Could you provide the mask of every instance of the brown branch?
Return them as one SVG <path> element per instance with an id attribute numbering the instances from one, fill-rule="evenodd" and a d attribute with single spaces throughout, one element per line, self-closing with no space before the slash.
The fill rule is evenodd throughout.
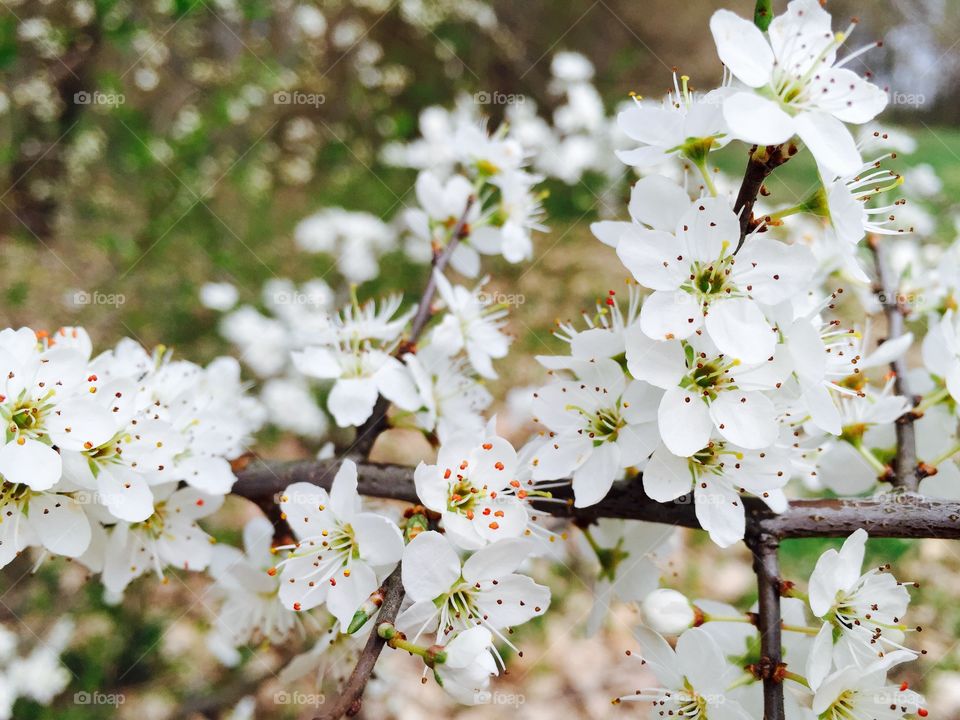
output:
<path id="1" fill-rule="evenodd" d="M 750 156 L 734 207 L 734 213 L 739 216 L 741 232 L 737 248 L 739 250 L 748 234 L 757 227 L 758 223 L 753 216 L 753 208 L 767 178 L 775 169 L 786 162 L 798 152 L 797 146 L 792 142 L 788 144 L 762 147 L 753 146 L 750 151 Z"/>
<path id="2" fill-rule="evenodd" d="M 332 707 L 313 720 L 338 720 L 345 715 L 353 716 L 360 712 L 363 693 L 386 641 L 377 634 L 377 626 L 383 622 L 394 622 L 398 614 L 404 595 L 400 565 L 387 577 L 381 589 L 383 600 L 378 616 L 368 621 L 371 631 L 357 663 L 340 694 L 334 702 Z"/>
<path id="3" fill-rule="evenodd" d="M 397 354 L 414 351 L 432 312 L 431 306 L 437 290 L 436 273 L 444 271 L 460 241 L 469 234 L 467 222 L 470 213 L 476 201 L 476 197 L 471 194 L 467 199 L 463 212 L 452 229 L 450 238 L 445 247 L 434 251 L 430 274 L 415 313 L 411 327 L 410 336 L 397 348 Z M 368 455 L 377 437 L 387 426 L 387 414 L 390 402 L 381 395 L 378 399 L 370 418 L 358 427 L 356 437 L 348 452 L 354 456 L 364 458 Z"/>
<path id="4" fill-rule="evenodd" d="M 754 571 L 757 577 L 759 606 L 757 616 L 757 623 L 760 635 L 760 662 L 754 673 L 762 680 L 764 688 L 764 720 L 785 720 L 783 681 L 783 673 L 786 667 L 782 661 L 782 653 L 779 562 L 778 558 L 779 540 L 774 536 L 763 532 L 747 537 L 747 543 L 754 555 Z"/>
<path id="5" fill-rule="evenodd" d="M 893 275 L 887 261 L 885 246 L 876 235 L 869 238 L 869 244 L 873 252 L 877 277 L 876 294 L 883 307 L 887 322 L 887 341 L 894 341 L 905 334 L 905 319 L 908 312 L 901 301 L 899 293 L 899 284 Z M 916 442 L 914 422 L 917 416 L 912 409 L 899 418 L 896 423 L 897 452 L 894 461 L 892 484 L 912 492 L 917 490 L 920 477 L 918 472 Z M 909 390 L 907 376 L 906 360 L 901 356 L 891 362 L 891 369 L 895 376 L 894 387 L 897 393 L 908 398 L 912 405 L 916 405 L 916 400 Z"/>
<path id="6" fill-rule="evenodd" d="M 748 529 L 755 534 L 762 533 L 778 539 L 824 537 L 845 537 L 860 528 L 866 528 L 872 536 L 904 538 L 960 538 L 960 502 L 928 498 L 911 493 L 893 493 L 870 498 L 794 500 L 783 514 L 772 513 L 758 498 L 744 497 Z M 692 500 L 689 495 L 669 503 L 657 503 L 646 496 L 639 478 L 616 484 L 601 502 L 587 508 L 573 508 L 571 487 L 554 488 L 552 497 L 568 500 L 567 504 L 552 502 L 533 506 L 545 514 L 587 523 L 603 518 L 630 519 L 699 529 Z M 328 489 L 340 464 L 333 460 L 284 463 L 255 462 L 239 473 L 232 493 L 254 500 L 275 496 L 293 482 L 308 482 Z M 358 465 L 358 492 L 363 495 L 415 503 L 419 502 L 413 482 L 413 468 L 364 462 Z"/>

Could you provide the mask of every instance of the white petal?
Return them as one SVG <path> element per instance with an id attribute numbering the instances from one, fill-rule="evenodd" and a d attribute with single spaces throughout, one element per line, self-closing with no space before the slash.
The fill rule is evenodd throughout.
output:
<path id="1" fill-rule="evenodd" d="M 723 106 L 723 115 L 733 136 L 744 141 L 764 145 L 776 145 L 786 142 L 794 135 L 796 128 L 795 121 L 774 102 L 749 92 L 738 92 L 726 99 Z"/>
<path id="2" fill-rule="evenodd" d="M 303 539 L 321 534 L 322 530 L 328 530 L 334 527 L 336 520 L 330 506 L 330 499 L 326 490 L 310 483 L 300 482 L 289 485 L 281 495 L 280 504 L 281 510 L 286 517 L 286 521 L 299 539 Z"/>
<path id="3" fill-rule="evenodd" d="M 747 363 L 757 363 L 765 361 L 773 356 L 777 338 L 776 334 L 757 303 L 747 298 L 729 298 L 712 302 L 705 320 L 705 327 L 711 338 L 722 354 Z"/>
<path id="4" fill-rule="evenodd" d="M 342 427 L 359 426 L 369 418 L 373 411 L 378 395 L 377 382 L 371 378 L 340 378 L 334 385 L 328 399 L 328 408 L 333 415 L 338 426 Z"/>
<path id="5" fill-rule="evenodd" d="M 465 580 L 471 584 L 482 581 L 499 579 L 515 572 L 530 555 L 533 549 L 531 541 L 526 539 L 519 538 L 503 540 L 493 543 L 471 555 L 463 565 L 462 575 Z"/>
<path id="6" fill-rule="evenodd" d="M 300 351 L 294 351 L 291 355 L 294 366 L 306 376 L 324 379 L 332 379 L 340 377 L 342 370 L 334 354 L 327 348 L 313 346 Z"/>
<path id="7" fill-rule="evenodd" d="M 31 497 L 29 509 L 29 521 L 35 530 L 37 538 L 47 550 L 56 554 L 74 558 L 82 555 L 90 544 L 91 534 L 90 522 L 81 505 L 68 496 L 45 493 Z"/>
<path id="8" fill-rule="evenodd" d="M 327 609 L 339 622 L 341 628 L 347 628 L 358 609 L 378 587 L 378 582 L 374 572 L 365 562 L 351 562 L 348 575 L 344 575 L 346 571 L 339 573 L 333 578 L 337 583 L 331 586 L 327 592 Z"/>
<path id="9" fill-rule="evenodd" d="M 432 531 L 427 531 L 419 534 L 404 548 L 402 566 L 402 577 L 404 588 L 413 601 L 432 600 L 448 590 L 460 576 L 461 572 L 460 560 L 450 543 L 439 533 Z"/>
<path id="10" fill-rule="evenodd" d="M 727 547 L 743 539 L 745 531 L 745 515 L 741 498 L 735 491 L 716 481 L 704 480 L 707 485 L 706 489 L 700 484 L 695 484 L 694 497 L 696 514 L 701 526 L 709 533 L 712 540 L 721 547 Z"/>
<path id="11" fill-rule="evenodd" d="M 0 473 L 7 482 L 14 484 L 23 484 L 37 491 L 47 490 L 59 481 L 62 471 L 62 463 L 60 455 L 50 446 L 36 440 L 25 438 L 22 444 L 15 439 L 0 448 Z"/>
<path id="12" fill-rule="evenodd" d="M 824 623 L 812 643 L 806 663 L 806 677 L 811 689 L 816 691 L 830 672 L 833 654 L 833 628 L 831 624 Z"/>
<path id="13" fill-rule="evenodd" d="M 575 507 L 587 507 L 595 504 L 606 496 L 616 476 L 621 469 L 619 449 L 616 444 L 606 442 L 594 449 L 590 456 L 573 474 L 572 485 L 575 498 Z"/>
<path id="14" fill-rule="evenodd" d="M 475 595 L 478 608 L 492 627 L 499 629 L 522 624 L 545 612 L 550 602 L 550 589 L 536 583 L 533 579 L 525 575 L 513 574 L 501 578 L 498 583 Z"/>
<path id="15" fill-rule="evenodd" d="M 360 508 L 361 504 L 357 488 L 357 468 L 354 461 L 348 459 L 343 461 L 331 485 L 330 496 L 331 509 L 339 520 L 347 523 Z"/>
<path id="16" fill-rule="evenodd" d="M 114 517 L 131 522 L 141 522 L 151 516 L 154 511 L 152 492 L 143 476 L 120 467 L 102 467 L 97 477 L 99 498 Z"/>
<path id="17" fill-rule="evenodd" d="M 660 433 L 665 445 L 673 454 L 684 457 L 689 457 L 701 450 L 708 444 L 713 427 L 709 409 L 699 395 L 678 387 L 667 390 L 659 406 L 658 417 Z"/>
<path id="18" fill-rule="evenodd" d="M 402 533 L 396 524 L 385 517 L 372 513 L 359 513 L 352 518 L 350 525 L 353 529 L 361 559 L 376 567 L 390 567 L 400 560 L 404 549 Z"/>
<path id="19" fill-rule="evenodd" d="M 710 21 L 710 28 L 716 45 L 719 58 L 741 82 L 751 87 L 759 87 L 765 85 L 770 81 L 774 60 L 774 56 L 769 44 L 763 34 L 755 24 L 738 16 L 729 10 L 722 9 L 715 12 Z"/>
<path id="20" fill-rule="evenodd" d="M 692 490 L 693 477 L 690 470 L 688 458 L 674 455 L 665 446 L 661 446 L 654 453 L 644 470 L 642 477 L 645 493 L 652 499 L 658 502 L 669 502 L 686 494 Z"/>
<path id="21" fill-rule="evenodd" d="M 617 247 L 624 232 L 633 227 L 633 223 L 618 221 L 598 221 L 590 225 L 591 231 L 598 240 L 611 247 Z"/>
<path id="22" fill-rule="evenodd" d="M 648 337 L 657 340 L 685 339 L 701 327 L 703 320 L 703 312 L 694 296 L 682 290 L 672 292 L 656 291 L 643 302 L 640 315 L 640 327 Z"/>
<path id="23" fill-rule="evenodd" d="M 721 393 L 710 405 L 710 415 L 718 430 L 724 438 L 744 448 L 751 449 L 760 449 L 768 447 L 776 440 L 779 427 L 777 421 L 777 412 L 775 406 L 765 395 L 755 392 L 726 391 Z"/>
<path id="24" fill-rule="evenodd" d="M 831 115 L 819 112 L 807 112 L 799 114 L 794 120 L 797 134 L 807 146 L 820 166 L 836 177 L 844 177 L 855 174 L 862 166 L 863 162 L 860 153 L 850 132 L 842 122 Z"/>
<path id="25" fill-rule="evenodd" d="M 673 232 L 683 214 L 690 207 L 690 198 L 685 190 L 672 181 L 661 175 L 654 174 L 641 179 L 632 187 L 629 205 L 630 216 L 637 222 L 656 230 Z"/>
<path id="26" fill-rule="evenodd" d="M 689 262 L 685 263 L 676 261 L 678 244 L 677 238 L 669 232 L 650 230 L 635 226 L 621 233 L 617 253 L 619 258 L 642 286 L 655 290 L 673 290 L 681 285 L 689 268 Z"/>
<path id="27" fill-rule="evenodd" d="M 682 344 L 677 340 L 668 341 L 651 339 L 642 329 L 639 324 L 635 323 L 625 330 L 626 353 L 628 369 L 633 377 L 664 389 L 677 386 L 686 371 L 685 358 Z"/>

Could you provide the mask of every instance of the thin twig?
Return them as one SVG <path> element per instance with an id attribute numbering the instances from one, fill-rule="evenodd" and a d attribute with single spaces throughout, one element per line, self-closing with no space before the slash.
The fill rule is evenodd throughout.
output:
<path id="1" fill-rule="evenodd" d="M 400 565 L 388 576 L 382 587 L 383 602 L 376 618 L 367 622 L 372 629 L 355 667 L 332 707 L 313 720 L 338 720 L 345 715 L 354 717 L 360 710 L 364 691 L 386 641 L 377 634 L 377 626 L 383 622 L 394 622 L 398 614 L 404 595 Z"/>
<path id="2" fill-rule="evenodd" d="M 477 198 L 471 194 L 467 199 L 462 214 L 453 228 L 446 246 L 434 252 L 430 274 L 419 302 L 412 323 L 409 337 L 398 347 L 397 354 L 415 351 L 418 342 L 432 313 L 431 307 L 437 290 L 436 274 L 445 270 L 458 244 L 466 235 L 468 218 Z M 356 438 L 349 450 L 349 455 L 365 459 L 379 434 L 387 427 L 387 414 L 390 402 L 381 395 L 378 399 L 370 418 L 358 427 Z"/>
<path id="3" fill-rule="evenodd" d="M 893 276 L 886 257 L 886 246 L 881 242 L 879 237 L 873 236 L 868 240 L 874 256 L 877 279 L 876 293 L 883 307 L 887 322 L 887 342 L 894 341 L 904 335 L 907 310 L 900 301 L 899 284 Z M 912 409 L 896 420 L 897 452 L 894 460 L 893 475 L 889 480 L 896 486 L 911 492 L 917 491 L 920 477 L 918 472 L 916 442 L 914 422 L 917 416 Z M 894 375 L 894 387 L 897 393 L 908 398 L 912 405 L 916 405 L 916 400 L 909 390 L 906 363 L 902 355 L 891 362 L 891 368 Z"/>
<path id="4" fill-rule="evenodd" d="M 408 347 L 416 345 L 432 313 L 431 305 L 437 289 L 436 273 L 444 271 L 459 243 L 466 235 L 468 218 L 477 198 L 471 194 L 467 199 L 463 212 L 452 230 L 449 241 L 443 249 L 434 253 L 430 276 L 413 320 L 409 337 L 406 343 Z"/>
<path id="5" fill-rule="evenodd" d="M 778 167 L 786 162 L 798 152 L 797 146 L 792 142 L 785 145 L 768 146 L 764 147 L 752 146 L 749 155 L 749 159 L 734 207 L 734 213 L 739 216 L 741 232 L 736 251 L 742 247 L 746 237 L 758 224 L 753 216 L 753 208 L 763 188 L 764 181 Z"/>

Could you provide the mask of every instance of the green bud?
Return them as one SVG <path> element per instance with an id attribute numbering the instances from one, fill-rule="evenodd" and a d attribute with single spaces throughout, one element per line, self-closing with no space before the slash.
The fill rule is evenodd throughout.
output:
<path id="1" fill-rule="evenodd" d="M 766 32 L 773 18 L 772 0 L 757 0 L 754 17 L 754 23 L 760 30 Z"/>

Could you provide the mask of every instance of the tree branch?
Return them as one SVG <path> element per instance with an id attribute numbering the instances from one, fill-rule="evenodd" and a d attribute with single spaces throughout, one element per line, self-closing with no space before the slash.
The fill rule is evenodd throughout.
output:
<path id="1" fill-rule="evenodd" d="M 368 621 L 371 631 L 357 663 L 340 694 L 334 702 L 332 707 L 313 720 L 338 720 L 345 715 L 353 716 L 360 712 L 363 693 L 386 641 L 377 634 L 377 626 L 383 622 L 394 622 L 398 614 L 404 595 L 400 564 L 387 578 L 382 587 L 383 602 L 377 616 Z"/>
<path id="2" fill-rule="evenodd" d="M 892 274 L 886 256 L 886 247 L 875 235 L 868 240 L 874 256 L 877 279 L 876 293 L 883 307 L 887 322 L 887 341 L 893 341 L 905 334 L 905 318 L 908 311 L 901 302 L 899 292 L 899 284 Z M 893 469 L 895 477 L 890 480 L 895 485 L 912 492 L 917 490 L 920 478 L 918 470 L 914 421 L 917 417 L 912 409 L 896 420 L 897 450 Z M 917 401 L 910 391 L 908 386 L 906 362 L 902 356 L 891 362 L 891 369 L 895 376 L 894 387 L 897 393 L 908 398 L 913 406 Z"/>
<path id="3" fill-rule="evenodd" d="M 862 527 L 876 537 L 917 538 L 960 538 L 960 502 L 927 498 L 913 493 L 894 493 L 870 498 L 794 500 L 785 513 L 774 514 L 758 498 L 744 497 L 748 530 L 780 539 L 822 537 L 844 537 Z M 554 488 L 552 497 L 568 500 L 567 505 L 554 502 L 533 505 L 536 509 L 552 516 L 588 523 L 601 518 L 630 519 L 693 528 L 700 528 L 691 497 L 687 495 L 671 503 L 657 503 L 643 493 L 641 478 L 617 483 L 601 502 L 587 508 L 574 508 L 572 487 Z M 307 482 L 329 489 L 339 465 L 338 460 L 283 463 L 255 462 L 239 473 L 232 493 L 255 501 L 278 495 L 292 482 Z M 413 482 L 413 468 L 401 466 L 364 462 L 358 464 L 358 492 L 363 495 L 415 503 L 419 502 Z"/>
<path id="4" fill-rule="evenodd" d="M 786 668 L 782 661 L 782 652 L 780 596 L 780 573 L 778 556 L 779 540 L 774 536 L 762 532 L 747 537 L 747 543 L 754 555 L 754 571 L 757 577 L 759 603 L 757 621 L 760 637 L 761 660 L 755 672 L 762 680 L 764 688 L 764 720 L 785 720 L 783 680 L 783 672 Z"/>
<path id="5" fill-rule="evenodd" d="M 758 225 L 753 216 L 753 208 L 763 188 L 764 181 L 775 169 L 786 162 L 797 153 L 798 147 L 791 142 L 785 145 L 767 146 L 763 147 L 753 146 L 750 151 L 750 156 L 734 207 L 734 213 L 739 216 L 741 231 L 737 249 L 738 252 L 746 237 Z"/>

